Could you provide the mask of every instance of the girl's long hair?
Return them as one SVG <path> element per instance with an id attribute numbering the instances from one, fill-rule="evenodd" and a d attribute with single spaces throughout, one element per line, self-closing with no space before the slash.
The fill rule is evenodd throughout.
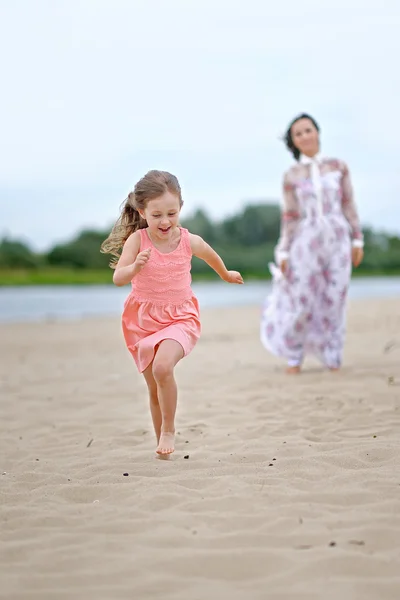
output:
<path id="1" fill-rule="evenodd" d="M 139 210 L 144 211 L 148 202 L 161 196 L 168 191 L 178 196 L 181 208 L 183 204 L 180 185 L 177 178 L 173 175 L 165 171 L 151 170 L 142 178 L 137 182 L 133 191 L 129 193 L 127 197 L 120 207 L 121 213 L 111 232 L 101 245 L 101 252 L 106 253 L 111 255 L 110 268 L 116 268 L 118 261 L 123 247 L 128 237 L 136 231 L 147 227 L 147 221 L 141 217 Z"/>

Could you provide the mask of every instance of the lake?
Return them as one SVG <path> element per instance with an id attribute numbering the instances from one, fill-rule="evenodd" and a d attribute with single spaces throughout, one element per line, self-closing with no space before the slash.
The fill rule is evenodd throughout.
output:
<path id="1" fill-rule="evenodd" d="M 0 321 L 5 322 L 74 319 L 89 317 L 119 315 L 129 291 L 129 285 L 121 289 L 111 285 L 94 286 L 46 286 L 8 287 L 0 288 Z M 242 286 L 230 285 L 222 282 L 194 282 L 193 288 L 202 308 L 211 307 L 222 307 L 261 304 L 271 288 L 270 282 L 249 282 Z M 350 298 L 373 298 L 400 297 L 400 277 L 387 278 L 383 277 L 370 277 L 352 279 L 349 294 Z"/>

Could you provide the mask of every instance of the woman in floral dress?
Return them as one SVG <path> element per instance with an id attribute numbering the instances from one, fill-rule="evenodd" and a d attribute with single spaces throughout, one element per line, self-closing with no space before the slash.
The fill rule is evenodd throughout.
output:
<path id="1" fill-rule="evenodd" d="M 330 370 L 338 370 L 341 364 L 345 330 L 345 307 L 352 266 L 358 267 L 363 257 L 363 236 L 353 196 L 352 186 L 347 165 L 341 160 L 325 157 L 320 154 L 319 126 L 313 118 L 306 114 L 301 114 L 292 121 L 285 136 L 286 145 L 297 162 L 284 174 L 281 234 L 275 253 L 276 265 L 270 265 L 273 276 L 273 288 L 263 307 L 261 323 L 261 341 L 269 351 L 288 360 L 288 373 L 299 373 L 306 353 L 314 353 Z"/>

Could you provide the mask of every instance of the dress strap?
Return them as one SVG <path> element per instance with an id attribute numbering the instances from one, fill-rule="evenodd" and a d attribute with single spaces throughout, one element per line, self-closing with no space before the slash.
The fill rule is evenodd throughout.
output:
<path id="1" fill-rule="evenodd" d="M 184 228 L 180 227 L 181 233 L 181 247 L 184 254 L 190 257 L 192 257 L 192 251 L 190 241 L 190 234 L 188 230 Z"/>
<path id="2" fill-rule="evenodd" d="M 141 242 L 140 240 L 140 251 L 142 251 L 152 246 L 151 242 L 147 233 L 147 228 L 148 227 L 139 229 Z"/>

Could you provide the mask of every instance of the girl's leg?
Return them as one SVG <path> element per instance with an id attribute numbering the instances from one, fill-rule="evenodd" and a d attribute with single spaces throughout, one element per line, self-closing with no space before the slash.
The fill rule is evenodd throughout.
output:
<path id="1" fill-rule="evenodd" d="M 159 454 L 169 454 L 174 451 L 175 417 L 177 402 L 177 388 L 174 376 L 174 368 L 184 355 L 183 347 L 173 339 L 166 339 L 160 343 L 152 365 L 152 373 L 157 386 L 157 391 L 158 399 L 161 411 L 161 433 L 159 443 L 156 451 Z"/>
<path id="2" fill-rule="evenodd" d="M 157 440 L 157 443 L 159 443 L 161 431 L 161 421 L 162 423 L 161 411 L 158 399 L 157 384 L 154 378 L 152 373 L 153 363 L 151 363 L 145 370 L 143 373 L 148 389 L 149 393 L 149 397 L 150 409 L 154 428 Z"/>

